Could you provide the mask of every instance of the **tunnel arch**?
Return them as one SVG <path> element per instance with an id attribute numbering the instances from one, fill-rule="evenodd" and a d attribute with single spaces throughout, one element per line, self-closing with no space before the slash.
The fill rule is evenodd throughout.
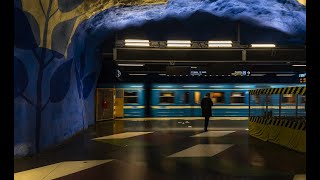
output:
<path id="1" fill-rule="evenodd" d="M 201 11 L 220 17 L 249 22 L 258 26 L 269 27 L 293 36 L 305 34 L 305 7 L 293 0 L 289 1 L 243 0 L 216 1 L 188 0 L 170 0 L 134 1 L 128 6 L 122 3 L 127 1 L 107 1 L 101 0 L 89 2 L 85 0 L 81 1 L 74 0 L 62 10 L 50 0 L 46 1 L 38 1 L 44 3 L 40 6 L 57 8 L 56 11 L 49 11 L 49 16 L 41 8 L 35 9 L 35 5 L 31 6 L 32 2 L 22 1 L 15 1 L 15 13 L 19 15 L 20 19 L 15 19 L 15 35 L 26 34 L 23 38 L 15 40 L 14 59 L 15 63 L 14 88 L 15 93 L 14 106 L 15 113 L 14 124 L 15 133 L 14 144 L 14 156 L 23 156 L 34 153 L 63 141 L 94 123 L 94 91 L 101 66 L 101 44 L 115 32 L 130 27 L 140 27 L 151 21 L 164 21 L 168 18 L 174 17 L 183 21 L 187 19 L 195 13 Z M 56 12 L 61 15 L 50 25 L 49 17 L 54 17 Z M 72 7 L 76 7 L 74 14 L 66 13 Z M 137 4 L 137 2 L 148 3 L 144 5 Z M 77 14 L 84 15 L 75 18 Z M 57 21 L 64 18 L 64 22 Z M 272 4 L 273 9 L 268 9 Z"/>

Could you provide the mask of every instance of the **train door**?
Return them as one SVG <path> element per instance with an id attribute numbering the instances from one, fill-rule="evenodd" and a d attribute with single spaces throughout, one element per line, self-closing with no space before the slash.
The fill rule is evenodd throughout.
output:
<path id="1" fill-rule="evenodd" d="M 110 120 L 114 118 L 114 99 L 115 101 L 114 93 L 114 89 L 110 88 L 100 88 L 102 89 L 97 89 L 96 94 L 96 121 Z"/>
<path id="2" fill-rule="evenodd" d="M 187 117 L 191 117 L 193 113 L 192 111 L 193 111 L 191 107 L 192 107 L 190 95 L 191 95 L 190 92 L 191 91 L 185 91 L 184 93 L 183 91 L 183 96 L 184 116 Z"/>
<path id="3" fill-rule="evenodd" d="M 192 107 L 193 107 L 193 116 L 201 116 L 201 107 L 200 109 L 197 107 L 201 106 L 201 95 L 200 91 L 194 91 L 194 103 Z"/>

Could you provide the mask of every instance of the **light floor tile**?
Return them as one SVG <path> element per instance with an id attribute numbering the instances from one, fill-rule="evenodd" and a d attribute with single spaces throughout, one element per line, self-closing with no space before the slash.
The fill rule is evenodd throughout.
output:
<path id="1" fill-rule="evenodd" d="M 123 139 L 132 137 L 151 133 L 153 132 L 127 132 L 125 133 L 115 134 L 113 135 L 105 136 L 97 138 L 92 139 L 94 140 L 109 139 Z"/>
<path id="2" fill-rule="evenodd" d="M 232 144 L 198 144 L 198 145 L 191 147 L 182 151 L 176 153 L 169 156 L 167 157 L 211 157 L 223 151 L 224 151 L 234 145 Z"/>
<path id="3" fill-rule="evenodd" d="M 293 180 L 306 180 L 306 174 L 298 174 L 294 176 Z"/>
<path id="4" fill-rule="evenodd" d="M 70 161 L 62 162 L 42 167 L 29 170 L 20 172 L 14 174 L 14 180 L 50 180 L 65 176 L 74 173 L 93 167 L 112 161 L 113 160 L 90 160 L 86 161 Z"/>
<path id="5" fill-rule="evenodd" d="M 190 137 L 221 137 L 232 133 L 236 131 L 208 131 L 203 133 L 201 133 Z"/>

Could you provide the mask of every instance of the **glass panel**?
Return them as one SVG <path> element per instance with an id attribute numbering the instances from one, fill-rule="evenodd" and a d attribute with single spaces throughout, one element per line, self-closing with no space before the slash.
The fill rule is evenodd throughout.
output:
<path id="1" fill-rule="evenodd" d="M 296 102 L 296 96 L 292 94 L 283 94 L 282 101 L 282 103 L 291 104 L 295 104 Z"/>
<path id="2" fill-rule="evenodd" d="M 210 97 L 213 103 L 224 103 L 225 102 L 224 99 L 225 99 L 224 96 L 224 92 L 211 92 L 210 95 Z"/>
<path id="3" fill-rule="evenodd" d="M 194 100 L 195 104 L 200 104 L 200 94 L 201 96 L 200 92 L 196 91 L 198 92 L 194 92 Z"/>
<path id="4" fill-rule="evenodd" d="M 189 104 L 189 92 L 185 92 L 184 94 L 183 101 L 184 99 L 184 104 Z"/>
<path id="5" fill-rule="evenodd" d="M 245 103 L 245 101 L 244 92 L 232 92 L 231 95 L 231 103 Z"/>
<path id="6" fill-rule="evenodd" d="M 174 93 L 172 92 L 161 92 L 160 95 L 160 103 L 174 103 Z"/>
<path id="7" fill-rule="evenodd" d="M 138 103 L 138 99 L 137 92 L 128 91 L 124 91 L 124 102 L 125 104 L 132 103 Z"/>

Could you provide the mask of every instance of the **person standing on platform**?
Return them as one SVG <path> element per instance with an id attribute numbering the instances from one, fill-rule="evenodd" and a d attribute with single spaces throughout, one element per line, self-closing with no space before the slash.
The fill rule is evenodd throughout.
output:
<path id="1" fill-rule="evenodd" d="M 213 103 L 211 99 L 210 100 L 210 95 L 208 92 L 203 99 L 201 101 L 202 117 L 205 117 L 204 131 L 207 131 L 208 123 L 209 123 L 209 119 L 212 115 L 212 111 L 211 107 L 213 106 Z"/>

